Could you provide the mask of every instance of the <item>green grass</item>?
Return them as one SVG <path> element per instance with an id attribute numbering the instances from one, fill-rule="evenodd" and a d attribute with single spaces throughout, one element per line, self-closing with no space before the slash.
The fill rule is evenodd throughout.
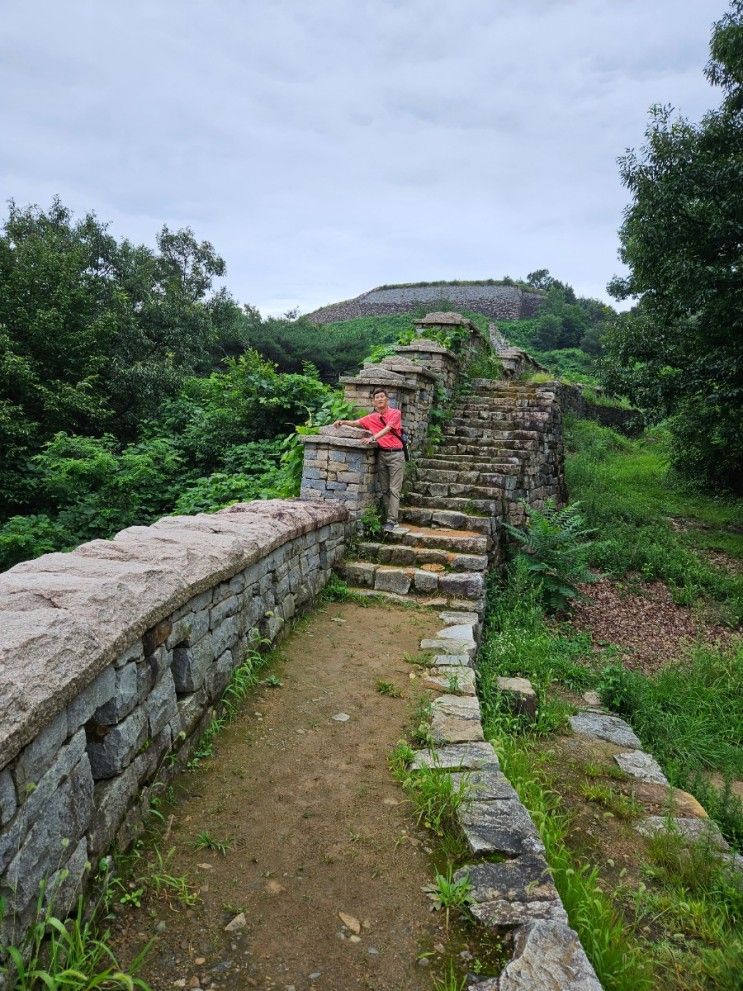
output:
<path id="1" fill-rule="evenodd" d="M 678 603 L 687 605 L 712 600 L 720 604 L 724 619 L 734 624 L 743 620 L 743 578 L 716 568 L 696 551 L 705 546 L 743 559 L 743 534 L 739 533 L 743 509 L 741 500 L 712 496 L 686 488 L 669 473 L 669 436 L 659 427 L 632 441 L 595 423 L 566 417 L 566 476 L 571 498 L 580 501 L 587 524 L 598 530 L 598 541 L 592 552 L 591 563 L 616 578 L 634 572 L 646 581 L 661 580 L 668 585 Z M 674 530 L 670 520 L 681 521 Z"/>
<path id="2" fill-rule="evenodd" d="M 152 991 L 147 983 L 136 976 L 150 947 L 149 943 L 125 969 L 121 967 L 109 944 L 110 932 L 103 924 L 111 893 L 111 878 L 104 870 L 98 879 L 100 894 L 94 902 L 86 904 L 81 894 L 74 915 L 64 920 L 55 916 L 53 893 L 42 883 L 36 909 L 35 921 L 19 945 L 0 945 L 0 978 L 7 977 L 9 990 L 11 978 L 13 991 L 92 991 L 97 988 L 112 991 Z M 0 898 L 0 922 L 3 917 L 3 904 Z"/>

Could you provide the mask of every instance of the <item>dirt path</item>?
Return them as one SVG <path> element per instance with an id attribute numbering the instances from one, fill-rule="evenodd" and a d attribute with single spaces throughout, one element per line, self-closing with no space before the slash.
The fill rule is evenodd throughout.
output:
<path id="1" fill-rule="evenodd" d="M 431 991 L 433 968 L 420 967 L 416 958 L 443 938 L 441 923 L 420 888 L 432 880 L 431 858 L 425 850 L 426 837 L 415 829 L 411 809 L 387 768 L 386 758 L 409 724 L 411 702 L 420 692 L 403 655 L 417 653 L 419 641 L 441 627 L 436 613 L 389 607 L 363 607 L 330 603 L 310 615 L 281 647 L 279 661 L 271 670 L 284 683 L 279 687 L 262 686 L 245 704 L 243 714 L 217 738 L 217 756 L 177 781 L 178 801 L 168 846 L 176 849 L 168 871 L 186 874 L 202 888 L 199 904 L 189 909 L 148 898 L 139 909 L 121 915 L 114 941 L 126 960 L 147 935 L 160 932 L 141 975 L 158 991 L 180 987 L 338 991 L 360 988 L 378 991 Z M 232 844 L 225 854 L 194 847 L 197 837 L 207 829 L 213 839 Z M 379 678 L 396 684 L 404 698 L 385 697 L 375 688 Z M 246 927 L 226 933 L 225 926 L 240 912 L 245 914 Z M 339 919 L 340 911 L 363 923 L 357 935 Z"/>

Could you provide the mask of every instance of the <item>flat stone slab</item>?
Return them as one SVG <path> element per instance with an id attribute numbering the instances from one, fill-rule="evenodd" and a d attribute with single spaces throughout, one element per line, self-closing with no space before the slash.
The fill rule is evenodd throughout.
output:
<path id="1" fill-rule="evenodd" d="M 613 755 L 618 766 L 626 773 L 642 781 L 668 785 L 667 779 L 657 761 L 651 756 L 639 749 Z"/>
<path id="2" fill-rule="evenodd" d="M 433 701 L 432 706 L 431 737 L 437 743 L 454 743 L 472 741 L 483 741 L 483 735 L 479 703 L 476 697 L 465 697 L 453 695 L 443 695 Z"/>
<path id="3" fill-rule="evenodd" d="M 446 668 L 451 667 L 456 668 L 465 667 L 472 668 L 471 662 L 468 656 L 463 654 L 440 654 L 435 656 L 433 668 Z"/>
<path id="4" fill-rule="evenodd" d="M 473 639 L 465 640 L 437 638 L 435 639 L 423 639 L 420 643 L 420 649 L 424 651 L 429 651 L 438 654 L 453 654 L 465 656 L 469 662 L 473 660 L 477 650 L 477 645 Z"/>
<path id="5" fill-rule="evenodd" d="M 476 628 L 479 624 L 480 618 L 477 613 L 471 612 L 462 612 L 450 610 L 444 610 L 438 614 L 438 618 L 442 620 L 446 625 L 450 626 L 462 624 L 469 624 Z"/>
<path id="6" fill-rule="evenodd" d="M 425 678 L 426 686 L 441 688 L 452 694 L 456 691 L 461 695 L 476 696 L 476 678 L 474 670 L 470 667 L 459 665 L 448 665 L 448 666 L 428 668 Z M 456 679 L 456 688 L 453 688 L 452 679 Z"/>
<path id="7" fill-rule="evenodd" d="M 500 765 L 496 752 L 490 743 L 484 742 L 465 742 L 465 743 L 418 751 L 411 765 L 411 770 L 418 770 L 424 768 L 439 768 L 449 770 L 472 770 L 490 768 L 499 769 Z"/>
<path id="8" fill-rule="evenodd" d="M 455 881 L 467 876 L 472 886 L 471 895 L 473 902 L 470 907 L 474 916 L 487 926 L 498 929 L 511 928 L 544 919 L 567 923 L 567 915 L 563 907 L 544 858 L 534 853 L 503 863 L 485 863 L 463 868 L 456 872 Z"/>
<path id="9" fill-rule="evenodd" d="M 463 641 L 468 642 L 474 640 L 474 624 L 470 623 L 461 623 L 454 625 L 446 626 L 435 635 L 437 639 Z"/>
<path id="10" fill-rule="evenodd" d="M 537 696 L 531 682 L 527 678 L 513 677 L 496 677 L 496 684 L 497 690 L 507 696 L 509 705 L 513 711 L 533 718 L 537 715 Z"/>
<path id="11" fill-rule="evenodd" d="M 544 848 L 535 826 L 525 808 L 518 799 L 497 801 L 474 801 L 465 803 L 458 811 L 458 818 L 472 854 L 495 853 L 517 856 L 526 853 L 544 853 Z"/>
<path id="12" fill-rule="evenodd" d="M 671 820 L 674 829 L 690 842 L 705 840 L 718 849 L 725 852 L 729 851 L 729 845 L 720 832 L 717 826 L 708 819 L 702 819 L 695 817 L 675 817 Z M 634 824 L 635 830 L 643 836 L 651 837 L 668 831 L 669 820 L 667 816 L 650 816 Z"/>
<path id="13" fill-rule="evenodd" d="M 602 991 L 602 987 L 581 945 L 577 935 L 569 926 L 562 922 L 545 920 L 521 927 L 516 932 L 514 938 L 514 958 L 504 969 L 497 984 L 498 991 Z M 481 985 L 474 986 L 482 991 Z"/>
<path id="14" fill-rule="evenodd" d="M 585 736 L 593 737 L 607 741 L 616 745 L 630 747 L 638 750 L 642 750 L 642 744 L 630 726 L 623 720 L 616 716 L 608 715 L 587 711 L 583 711 L 570 718 L 570 724 L 574 733 Z"/>
<path id="15" fill-rule="evenodd" d="M 467 795 L 469 800 L 473 801 L 516 800 L 518 796 L 515 790 L 507 778 L 498 767 L 452 772 L 452 779 L 456 787 L 464 780 L 468 787 Z"/>

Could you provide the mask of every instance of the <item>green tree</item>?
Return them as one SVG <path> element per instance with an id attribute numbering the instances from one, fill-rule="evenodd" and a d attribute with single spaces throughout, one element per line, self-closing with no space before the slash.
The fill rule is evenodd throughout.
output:
<path id="1" fill-rule="evenodd" d="M 721 106 L 707 113 L 697 125 L 673 113 L 671 107 L 651 107 L 645 146 L 620 158 L 621 178 L 633 196 L 620 231 L 620 256 L 630 269 L 627 277 L 614 279 L 608 288 L 616 298 L 640 297 L 636 313 L 616 323 L 606 338 L 605 381 L 611 387 L 621 382 L 631 398 L 670 416 L 675 443 L 673 459 L 677 468 L 698 482 L 740 490 L 742 484 L 743 442 L 740 419 L 743 384 L 743 0 L 734 0 L 727 14 L 714 26 L 705 73 L 710 82 L 724 90 Z"/>

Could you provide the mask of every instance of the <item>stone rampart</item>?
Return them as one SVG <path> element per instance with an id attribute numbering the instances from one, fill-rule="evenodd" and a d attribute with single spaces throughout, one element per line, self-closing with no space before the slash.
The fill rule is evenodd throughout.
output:
<path id="1" fill-rule="evenodd" d="M 496 319 L 509 320 L 526 318 L 535 315 L 545 298 L 540 292 L 526 290 L 518 286 L 484 282 L 468 284 L 459 284 L 451 282 L 414 286 L 382 287 L 376 288 L 353 299 L 328 305 L 306 315 L 312 323 L 322 324 L 371 315 L 390 315 L 412 312 L 422 307 L 440 309 L 442 304 L 447 304 L 454 309 L 476 312 Z"/>
<path id="2" fill-rule="evenodd" d="M 236 505 L 215 514 L 165 518 L 151 526 L 125 529 L 111 541 L 95 540 L 69 553 L 49 554 L 0 574 L 0 893 L 7 911 L 0 943 L 23 932 L 34 915 L 40 882 L 45 879 L 59 914 L 70 908 L 91 864 L 115 844 L 125 848 L 137 833 L 155 791 L 181 767 L 211 719 L 232 673 L 259 641 L 274 641 L 287 621 L 320 591 L 343 552 L 348 513 L 340 503 L 277 500 Z"/>

